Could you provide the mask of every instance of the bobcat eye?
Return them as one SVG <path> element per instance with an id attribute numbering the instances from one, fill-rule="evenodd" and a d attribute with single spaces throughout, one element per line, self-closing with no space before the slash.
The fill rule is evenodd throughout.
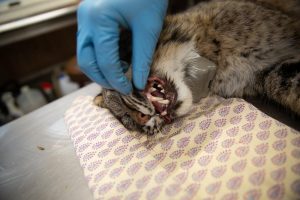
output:
<path id="1" fill-rule="evenodd" d="M 149 115 L 146 115 L 140 112 L 138 112 L 137 115 L 137 120 L 138 120 L 140 124 L 145 124 L 149 121 L 150 117 Z"/>

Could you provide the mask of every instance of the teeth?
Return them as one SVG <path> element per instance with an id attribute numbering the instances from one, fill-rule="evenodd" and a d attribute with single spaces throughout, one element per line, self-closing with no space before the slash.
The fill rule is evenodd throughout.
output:
<path id="1" fill-rule="evenodd" d="M 162 85 L 160 84 L 159 83 L 157 87 L 161 89 L 163 89 Z"/>
<path id="2" fill-rule="evenodd" d="M 160 114 L 162 115 L 163 116 L 167 115 L 167 111 L 166 110 Z"/>
<path id="3" fill-rule="evenodd" d="M 150 90 L 150 92 L 153 92 L 157 90 L 156 88 L 151 87 Z"/>
<path id="4" fill-rule="evenodd" d="M 160 92 L 164 94 L 165 92 L 166 91 L 162 89 Z"/>
<path id="5" fill-rule="evenodd" d="M 146 93 L 148 100 L 149 98 L 150 102 L 153 96 L 152 95 L 148 93 L 147 95 Z"/>
<path id="6" fill-rule="evenodd" d="M 171 102 L 167 99 L 162 100 L 158 101 L 159 103 L 164 104 L 169 104 Z"/>
<path id="7" fill-rule="evenodd" d="M 160 97 L 156 97 L 151 95 L 152 94 L 147 94 L 147 98 L 151 101 L 158 101 L 156 102 L 164 101 L 164 99 Z"/>
<path id="8" fill-rule="evenodd" d="M 152 96 L 151 99 L 153 101 L 158 101 L 159 102 L 164 101 L 164 99 L 160 97 L 156 97 Z"/>

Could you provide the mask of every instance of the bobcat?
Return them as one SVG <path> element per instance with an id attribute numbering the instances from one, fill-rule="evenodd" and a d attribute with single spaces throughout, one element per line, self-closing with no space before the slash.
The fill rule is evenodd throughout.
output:
<path id="1" fill-rule="evenodd" d="M 95 103 L 110 110 L 124 125 L 127 129 L 140 131 L 152 136 L 158 133 L 163 125 L 171 122 L 175 119 L 189 113 L 191 107 L 202 98 L 201 93 L 204 76 L 200 76 L 201 66 L 197 60 L 205 58 L 216 64 L 217 68 L 214 76 L 208 86 L 209 92 L 224 97 L 264 96 L 276 102 L 300 115 L 300 25 L 294 13 L 288 13 L 288 6 L 281 10 L 277 9 L 277 4 L 267 4 L 272 0 L 260 1 L 247 1 L 225 0 L 204 2 L 182 13 L 166 17 L 153 59 L 148 83 L 144 91 L 134 90 L 131 95 L 122 95 L 116 91 L 104 89 L 103 94 L 95 98 Z"/>

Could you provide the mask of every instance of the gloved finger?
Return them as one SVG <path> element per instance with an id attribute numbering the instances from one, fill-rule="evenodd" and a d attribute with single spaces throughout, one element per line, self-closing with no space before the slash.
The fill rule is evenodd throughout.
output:
<path id="1" fill-rule="evenodd" d="M 153 55 L 163 23 L 166 12 L 168 1 L 166 0 L 152 0 L 150 5 L 148 5 L 148 9 L 142 12 L 140 16 L 132 19 L 131 28 L 132 26 L 133 42 L 133 55 L 132 59 L 133 71 L 133 82 L 136 88 L 140 89 L 140 90 L 144 89 L 148 77 Z"/>
<path id="2" fill-rule="evenodd" d="M 105 88 L 110 89 L 112 89 L 111 85 L 108 82 L 105 78 L 97 64 L 96 59 L 94 48 L 93 49 L 92 45 L 80 45 L 78 41 L 77 54 L 77 56 L 78 64 L 80 68 L 89 78 Z"/>
<path id="3" fill-rule="evenodd" d="M 157 41 L 157 36 L 152 33 L 153 32 L 144 31 L 138 30 L 140 31 L 133 31 L 133 50 L 132 56 L 133 78 L 133 82 L 136 88 L 140 90 L 144 89 L 146 84 L 150 69 L 150 66 Z"/>
<path id="4" fill-rule="evenodd" d="M 102 23 L 100 26 L 95 28 L 95 32 L 94 34 L 98 36 L 93 38 L 93 42 L 95 46 L 96 58 L 102 73 L 111 86 L 115 89 L 124 94 L 129 94 L 132 90 L 132 85 L 126 77 L 121 66 L 119 55 L 119 47 L 118 43 L 119 39 L 119 27 L 117 22 L 113 18 L 102 16 L 104 19 L 100 18 L 99 22 Z"/>

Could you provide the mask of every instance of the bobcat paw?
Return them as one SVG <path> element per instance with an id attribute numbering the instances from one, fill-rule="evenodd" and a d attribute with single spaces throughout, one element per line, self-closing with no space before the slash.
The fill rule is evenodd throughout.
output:
<path id="1" fill-rule="evenodd" d="M 103 107 L 103 99 L 102 95 L 99 95 L 95 97 L 93 101 L 94 105 L 101 107 Z"/>

